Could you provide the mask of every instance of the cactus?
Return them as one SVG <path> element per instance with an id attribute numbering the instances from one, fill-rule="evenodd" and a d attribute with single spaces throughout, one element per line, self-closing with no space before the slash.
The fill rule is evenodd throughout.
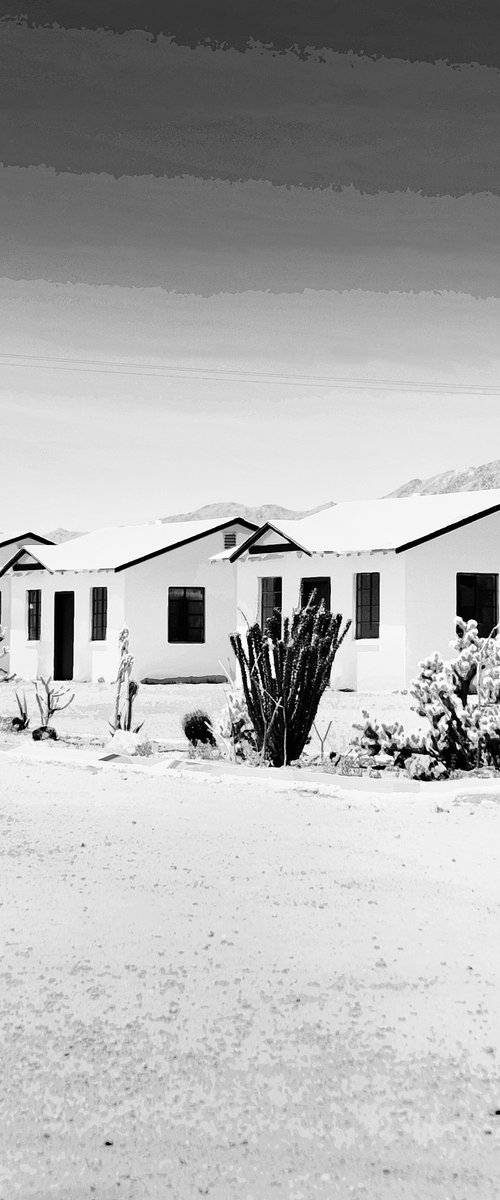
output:
<path id="1" fill-rule="evenodd" d="M 285 618 L 281 637 L 278 615 L 274 615 L 266 623 L 264 632 L 258 624 L 251 625 L 245 633 L 246 646 L 239 633 L 230 636 L 230 641 L 240 669 L 245 700 L 262 761 L 267 761 L 277 768 L 299 758 L 308 740 L 322 695 L 329 683 L 332 664 L 339 648 L 351 624 L 349 619 L 341 632 L 342 615 L 328 613 L 323 604 L 316 608 L 314 593 L 306 607 L 296 612 L 292 619 Z"/>
<path id="2" fill-rule="evenodd" d="M 119 634 L 120 660 L 116 683 L 117 687 L 114 716 L 113 722 L 109 722 L 112 733 L 118 730 L 130 732 L 132 725 L 132 713 L 134 701 L 139 689 L 138 683 L 130 677 L 134 662 L 134 658 L 130 651 L 130 630 L 125 625 Z M 143 722 L 134 729 L 135 734 L 139 732 L 145 722 Z"/>
<path id="3" fill-rule="evenodd" d="M 57 703 L 68 695 L 68 689 L 58 689 L 55 687 L 52 679 L 39 676 L 35 682 L 35 687 L 36 699 L 40 713 L 42 726 L 44 728 L 48 726 L 51 719 L 56 712 L 64 710 L 71 704 L 75 697 L 73 692 L 65 701 L 65 703 Z"/>
<path id="4" fill-rule="evenodd" d="M 216 741 L 214 736 L 211 722 L 208 714 L 201 710 L 196 710 L 185 715 L 182 722 L 182 728 L 185 735 L 189 742 L 195 747 L 199 744 L 216 746 Z"/>

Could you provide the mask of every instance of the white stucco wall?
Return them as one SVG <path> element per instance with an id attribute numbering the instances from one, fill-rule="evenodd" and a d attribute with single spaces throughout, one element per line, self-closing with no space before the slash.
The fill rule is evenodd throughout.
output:
<path id="1" fill-rule="evenodd" d="M 339 556 L 328 554 L 308 556 L 297 551 L 259 556 L 246 555 L 237 561 L 237 588 L 238 630 L 244 632 L 246 619 L 251 623 L 260 620 L 260 579 L 265 576 L 282 576 L 283 614 L 290 616 L 299 603 L 300 583 L 303 578 L 326 577 L 331 579 L 331 610 L 340 614 L 353 622 L 334 662 L 331 686 L 362 691 L 392 691 L 405 686 L 405 639 L 404 616 L 405 576 L 404 562 L 393 553 L 361 554 Z M 355 638 L 355 577 L 358 572 L 380 572 L 381 621 L 379 638 L 360 641 Z"/>
<path id="2" fill-rule="evenodd" d="M 74 680 L 96 680 L 102 677 L 109 681 L 116 678 L 118 662 L 118 634 L 124 623 L 124 577 L 111 572 L 77 573 L 65 572 L 52 575 L 45 571 L 33 571 L 11 576 L 12 591 L 10 643 L 11 651 L 11 670 L 24 679 L 34 679 L 37 675 L 54 676 L 54 592 L 59 591 L 73 591 L 75 596 L 74 653 Z M 106 642 L 91 642 L 91 589 L 96 586 L 108 588 L 108 621 Z M 41 641 L 27 641 L 27 590 L 41 589 Z"/>
<path id="3" fill-rule="evenodd" d="M 249 529 L 235 522 L 222 530 L 119 572 L 107 571 L 51 574 L 45 571 L 17 573 L 4 578 L 5 593 L 13 591 L 10 618 L 11 669 L 22 678 L 31 679 L 39 675 L 53 675 L 54 639 L 54 592 L 73 591 L 75 596 L 74 680 L 115 680 L 119 661 L 118 636 L 125 623 L 131 629 L 131 648 L 135 661 L 134 673 L 136 678 L 223 674 L 223 667 L 233 660 L 228 634 L 235 628 L 236 610 L 235 568 L 226 561 L 214 570 L 209 558 L 224 549 L 224 534 L 235 532 L 238 544 L 248 536 Z M 201 586 L 206 588 L 205 642 L 200 644 L 168 644 L 168 590 L 170 586 Z M 108 620 L 106 642 L 91 642 L 91 591 L 92 587 L 108 587 Z M 42 590 L 41 637 L 39 643 L 27 640 L 27 590 L 34 588 Z"/>
<path id="4" fill-rule="evenodd" d="M 6 632 L 5 643 L 10 649 L 11 637 L 11 581 L 12 577 L 9 573 L 0 577 L 1 615 L 1 623 Z M 10 543 L 6 546 L 0 548 L 0 570 L 10 561 L 22 546 L 37 543 L 36 537 L 24 537 L 19 541 Z M 0 658 L 0 665 L 9 675 L 12 669 L 10 652 Z"/>
<path id="5" fill-rule="evenodd" d="M 451 657 L 450 642 L 454 639 L 456 608 L 456 573 L 500 573 L 500 514 L 496 513 L 405 552 L 399 558 L 405 559 L 406 587 L 405 621 L 407 630 L 406 649 L 406 676 L 408 682 L 415 677 L 419 662 L 437 649 L 445 658 Z"/>
<path id="6" fill-rule="evenodd" d="M 122 573 L 125 589 L 125 617 L 131 631 L 131 648 L 135 658 L 137 679 L 216 675 L 221 675 L 233 658 L 228 635 L 235 628 L 236 612 L 236 568 L 226 561 L 212 565 L 210 558 L 224 549 L 224 533 L 235 531 L 240 542 L 248 535 L 248 530 L 239 530 L 236 525 L 127 569 Z M 168 643 L 168 591 L 169 587 L 205 587 L 205 643 Z"/>

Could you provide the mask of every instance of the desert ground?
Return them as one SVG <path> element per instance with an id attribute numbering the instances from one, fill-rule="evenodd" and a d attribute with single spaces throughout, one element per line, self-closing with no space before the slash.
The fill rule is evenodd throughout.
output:
<path id="1" fill-rule="evenodd" d="M 490 1200 L 500 1192 L 499 854 L 500 790 L 473 791 L 461 780 L 455 792 L 407 794 L 342 790 L 341 781 L 329 776 L 330 795 L 275 781 L 280 772 L 263 772 L 262 779 L 232 778 L 102 762 L 99 741 L 112 707 L 112 688 L 79 684 L 74 705 L 55 722 L 61 733 L 87 735 L 87 749 L 31 743 L 6 739 L 0 756 L 2 877 L 0 994 L 3 1052 L 0 1124 L 0 1197 L 27 1200 L 167 1200 L 273 1200 L 368 1200 Z M 136 712 L 152 737 L 179 739 L 179 716 L 190 707 L 223 705 L 223 688 L 140 689 Z M 327 694 L 320 720 L 335 715 L 336 737 L 345 737 L 365 698 Z M 379 715 L 401 714 L 409 697 L 377 697 L 369 705 Z M 1 685 L 0 712 L 14 715 L 12 685 Z"/>
<path id="2" fill-rule="evenodd" d="M 182 716 L 194 709 L 202 708 L 208 713 L 215 726 L 227 708 L 226 693 L 229 685 L 184 684 L 180 685 L 141 685 L 135 704 L 134 717 L 139 722 L 144 721 L 144 733 L 153 738 L 179 745 L 186 745 L 181 726 Z M 381 719 L 389 721 L 402 720 L 410 731 L 418 728 L 419 720 L 411 710 L 412 698 L 406 693 L 371 695 L 349 693 L 328 689 L 322 699 L 316 722 L 319 733 L 323 736 L 332 721 L 326 750 L 346 751 L 353 732 L 353 724 L 361 719 L 361 712 L 364 707 Z M 67 685 L 68 695 L 75 694 L 74 702 L 53 721 L 61 737 L 88 739 L 104 742 L 109 735 L 108 723 L 113 716 L 115 689 L 113 684 L 72 683 Z M 0 720 L 8 720 L 18 713 L 15 692 L 26 693 L 33 728 L 40 723 L 34 698 L 33 682 L 16 680 L 0 683 Z M 310 749 L 312 753 L 320 749 L 317 735 L 313 730 Z"/>

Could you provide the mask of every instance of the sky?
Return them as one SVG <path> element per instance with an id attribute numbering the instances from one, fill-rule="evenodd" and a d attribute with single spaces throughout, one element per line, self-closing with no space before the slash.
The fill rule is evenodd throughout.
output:
<path id="1" fill-rule="evenodd" d="M 154 3 L 38 0 L 20 7 L 0 1 L 0 415 L 2 435 L 1 528 L 79 528 L 144 521 L 226 499 L 246 504 L 277 503 L 302 510 L 328 501 L 381 496 L 409 479 L 500 458 L 500 294 L 499 249 L 500 21 L 493 4 L 479 0 L 471 23 L 446 0 L 415 6 L 404 0 L 371 7 L 360 0 L 334 6 L 318 0 L 259 3 Z"/>

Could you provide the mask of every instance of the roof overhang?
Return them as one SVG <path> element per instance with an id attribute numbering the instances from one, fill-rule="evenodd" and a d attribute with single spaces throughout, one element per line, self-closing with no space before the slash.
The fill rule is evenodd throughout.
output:
<path id="1" fill-rule="evenodd" d="M 33 551 L 35 548 L 30 545 L 18 549 L 17 553 L 3 565 L 0 570 L 0 577 L 4 576 L 10 569 L 16 570 L 16 566 L 19 571 L 24 569 L 28 572 L 31 570 L 45 570 L 50 572 L 50 568 L 44 563 L 37 556 Z M 32 565 L 28 564 L 19 566 L 19 561 L 28 555 L 32 560 Z M 45 544 L 52 546 L 52 542 L 46 542 Z"/>
<path id="2" fill-rule="evenodd" d="M 500 504 L 496 504 L 470 515 L 405 543 L 399 545 L 394 548 L 397 554 L 402 553 L 450 533 L 500 511 Z"/>
<path id="3" fill-rule="evenodd" d="M 230 562 L 235 562 L 243 553 L 258 554 L 284 553 L 288 551 L 294 551 L 304 553 L 310 556 L 312 552 L 290 537 L 277 526 L 270 522 L 266 522 L 263 526 L 256 528 L 254 532 L 237 548 L 230 558 Z M 268 532 L 274 532 L 279 537 L 284 539 L 284 542 L 279 544 L 269 543 L 261 547 L 255 546 L 258 539 Z"/>
<path id="4" fill-rule="evenodd" d="M 242 525 L 253 531 L 257 531 L 257 526 L 245 518 L 234 517 L 236 518 L 230 518 L 221 523 L 206 530 L 199 532 L 191 537 L 185 538 L 175 543 L 151 552 L 132 560 L 118 565 L 112 569 L 117 573 L 144 562 L 170 552 L 184 546 L 200 540 L 235 525 Z"/>

